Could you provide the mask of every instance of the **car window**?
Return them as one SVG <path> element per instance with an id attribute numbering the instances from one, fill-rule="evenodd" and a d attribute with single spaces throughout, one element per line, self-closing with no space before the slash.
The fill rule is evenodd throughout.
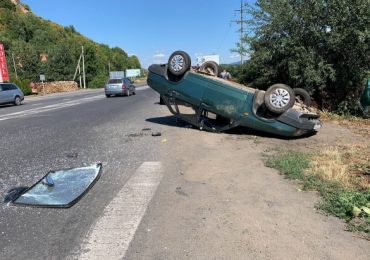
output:
<path id="1" fill-rule="evenodd" d="M 0 91 L 2 91 L 2 84 L 0 84 Z"/>
<path id="2" fill-rule="evenodd" d="M 11 90 L 10 86 L 7 84 L 3 84 L 2 87 L 3 91 L 6 91 Z"/>
<path id="3" fill-rule="evenodd" d="M 118 84 L 122 83 L 122 79 L 109 79 L 107 83 L 108 84 Z"/>
<path id="4" fill-rule="evenodd" d="M 18 88 L 13 84 L 8 84 L 9 90 L 15 90 Z"/>

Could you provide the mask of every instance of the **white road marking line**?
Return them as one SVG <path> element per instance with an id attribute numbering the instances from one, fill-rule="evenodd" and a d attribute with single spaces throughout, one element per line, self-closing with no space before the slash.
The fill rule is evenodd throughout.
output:
<path id="1" fill-rule="evenodd" d="M 87 259 L 91 260 L 98 259 L 122 259 L 125 255 L 130 243 L 133 238 L 140 223 L 146 211 L 148 205 L 155 193 L 162 178 L 162 166 L 160 162 L 144 162 L 138 169 L 116 196 L 104 210 L 104 214 L 90 231 L 88 236 L 83 243 L 81 253 L 78 259 Z"/>
<path id="2" fill-rule="evenodd" d="M 69 101 L 41 107 L 26 110 L 3 115 L 0 116 L 0 121 L 3 121 L 9 119 L 21 117 L 40 113 L 48 111 L 55 110 L 76 105 L 89 102 L 98 99 L 102 99 L 106 97 L 100 95 L 96 96 L 84 98 L 76 100 Z"/>

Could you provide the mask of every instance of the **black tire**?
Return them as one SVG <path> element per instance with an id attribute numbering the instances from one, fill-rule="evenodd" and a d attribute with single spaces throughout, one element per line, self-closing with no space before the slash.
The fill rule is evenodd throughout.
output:
<path id="1" fill-rule="evenodd" d="M 109 98 L 112 96 L 108 94 L 107 95 L 106 93 L 106 97 Z"/>
<path id="2" fill-rule="evenodd" d="M 207 61 L 201 65 L 200 70 L 207 73 L 212 74 L 217 77 L 218 76 L 220 71 L 219 67 L 217 63 L 213 61 Z"/>
<path id="3" fill-rule="evenodd" d="M 14 100 L 14 104 L 17 106 L 21 105 L 22 100 L 21 99 L 19 96 L 16 96 Z"/>
<path id="4" fill-rule="evenodd" d="M 181 76 L 187 72 L 190 68 L 191 64 L 191 60 L 189 55 L 185 52 L 181 51 L 176 51 L 170 55 L 168 62 L 168 66 L 169 72 L 173 75 L 177 76 Z"/>
<path id="5" fill-rule="evenodd" d="M 310 106 L 311 104 L 311 98 L 309 94 L 305 89 L 299 88 L 295 88 L 293 89 L 295 96 L 295 97 L 297 101 L 302 103 L 307 106 Z"/>
<path id="6" fill-rule="evenodd" d="M 281 114 L 283 113 L 293 106 L 295 102 L 295 97 L 293 89 L 288 86 L 289 85 L 281 84 L 275 84 L 271 86 L 266 90 L 264 98 L 264 102 L 269 111 L 270 111 L 276 114 Z"/>

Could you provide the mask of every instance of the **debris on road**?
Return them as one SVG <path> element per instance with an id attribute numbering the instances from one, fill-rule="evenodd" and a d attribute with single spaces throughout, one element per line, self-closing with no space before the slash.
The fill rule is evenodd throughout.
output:
<path id="1" fill-rule="evenodd" d="M 78 153 L 77 153 L 71 152 L 73 153 L 66 153 L 66 157 L 69 158 L 77 158 L 78 157 Z"/>
<path id="2" fill-rule="evenodd" d="M 152 136 L 156 137 L 157 136 L 161 136 L 161 132 L 152 132 Z"/>
<path id="3" fill-rule="evenodd" d="M 35 184 L 29 188 L 23 186 L 14 188 L 8 191 L 3 202 L 8 203 L 12 202 L 14 204 L 41 207 L 46 207 L 67 208 L 72 206 L 81 199 L 84 194 L 92 187 L 101 175 L 102 164 L 98 163 L 87 167 L 74 168 L 49 172 Z"/>

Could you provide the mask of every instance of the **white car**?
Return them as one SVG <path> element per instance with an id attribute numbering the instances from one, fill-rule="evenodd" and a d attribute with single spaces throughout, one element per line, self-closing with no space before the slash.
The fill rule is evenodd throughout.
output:
<path id="1" fill-rule="evenodd" d="M 24 95 L 22 91 L 16 84 L 12 83 L 0 83 L 0 104 L 9 104 L 13 103 L 15 105 L 21 105 L 21 104 L 24 99 Z"/>

